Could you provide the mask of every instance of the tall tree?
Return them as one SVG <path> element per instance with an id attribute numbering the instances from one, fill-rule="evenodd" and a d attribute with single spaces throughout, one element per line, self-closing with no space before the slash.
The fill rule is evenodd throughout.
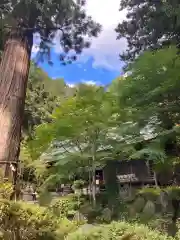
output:
<path id="1" fill-rule="evenodd" d="M 116 31 L 118 34 L 118 39 L 122 38 L 126 38 L 128 45 L 127 50 L 121 56 L 122 60 L 130 61 L 134 60 L 137 56 L 145 50 L 150 49 L 155 49 L 160 48 L 168 45 L 175 44 L 179 46 L 180 34 L 180 16 L 179 12 L 180 8 L 180 3 L 177 1 L 169 1 L 171 0 L 164 1 L 160 1 L 152 0 L 154 1 L 142 0 L 122 0 L 120 3 L 120 10 L 126 9 L 128 10 L 126 18 L 123 22 L 118 24 Z"/>
<path id="2" fill-rule="evenodd" d="M 166 48 L 159 50 L 155 53 L 148 51 L 138 58 L 134 62 L 130 67 L 131 75 L 119 82 L 119 87 L 117 84 L 117 89 L 119 88 L 119 95 L 121 103 L 125 106 L 128 106 L 132 111 L 132 116 L 136 116 L 139 121 L 141 119 L 143 124 L 145 124 L 153 117 L 157 117 L 159 122 L 161 120 L 162 127 L 167 130 L 172 128 L 175 124 L 179 122 L 180 118 L 179 113 L 179 90 L 180 86 L 178 80 L 180 59 L 177 55 L 177 48 L 173 47 Z M 154 121 L 154 125 L 158 122 Z"/>
<path id="3" fill-rule="evenodd" d="M 30 56 L 33 43 L 33 33 L 38 32 L 40 35 L 42 40 L 40 46 L 41 56 L 47 56 L 49 61 L 50 51 L 50 47 L 49 46 L 55 34 L 55 30 L 60 29 L 61 33 L 60 43 L 65 53 L 72 49 L 77 53 L 81 53 L 82 49 L 89 46 L 89 42 L 85 41 L 84 36 L 96 36 L 100 30 L 100 26 L 93 21 L 90 17 L 86 16 L 85 12 L 82 7 L 83 1 L 77 1 L 80 3 L 75 3 L 73 0 L 51 1 L 20 0 L 10 1 L 3 1 L 1 6 L 3 19 L 2 23 L 5 28 L 10 29 L 1 61 L 0 70 L 1 73 L 0 78 L 0 130 L 1 134 L 0 143 L 0 162 L 4 169 L 4 173 L 7 178 L 10 173 L 9 163 L 18 161 L 21 133 L 21 128 L 24 109 L 25 98 L 30 62 Z M 64 57 L 62 57 L 59 59 L 64 61 Z"/>
<path id="4" fill-rule="evenodd" d="M 57 174 L 52 176 L 58 176 L 58 168 L 62 172 L 63 169 L 72 173 L 77 173 L 81 166 L 84 170 L 86 165 L 91 170 L 92 182 L 92 189 L 94 204 L 96 200 L 95 195 L 96 190 L 95 187 L 95 170 L 97 165 L 100 160 L 108 158 L 108 152 L 104 153 L 109 147 L 107 142 L 109 131 L 109 125 L 112 121 L 111 117 L 112 111 L 112 102 L 107 92 L 105 92 L 103 88 L 96 87 L 94 86 L 80 85 L 75 97 L 69 99 L 59 106 L 53 115 L 54 117 L 52 123 L 43 125 L 37 128 L 37 134 L 36 138 L 33 142 L 33 151 L 42 154 L 54 141 L 59 147 L 59 153 L 53 149 L 55 153 L 54 155 L 50 152 L 52 160 L 53 161 L 57 160 L 54 170 Z M 75 169 L 68 168 L 73 165 Z"/>
<path id="5" fill-rule="evenodd" d="M 155 160 L 159 166 L 159 160 L 165 163 L 165 160 L 169 161 L 168 156 L 179 161 L 180 144 L 179 137 L 179 127 L 178 127 L 180 119 L 179 110 L 180 103 L 179 92 L 180 87 L 179 76 L 180 59 L 177 53 L 177 48 L 173 47 L 168 47 L 170 48 L 161 49 L 155 52 L 147 51 L 139 57 L 131 64 L 129 69 L 131 73 L 128 77 L 116 80 L 116 88 L 112 89 L 115 93 L 118 100 L 119 108 L 118 113 L 120 113 L 122 108 L 126 112 L 124 120 L 132 123 L 138 129 L 135 136 L 132 131 L 125 130 L 126 138 L 129 142 L 134 144 L 138 143 L 139 147 L 130 153 L 132 158 L 147 158 L 150 160 Z M 145 138 L 151 139 L 143 146 L 141 145 Z M 128 134 L 130 138 L 127 138 Z"/>

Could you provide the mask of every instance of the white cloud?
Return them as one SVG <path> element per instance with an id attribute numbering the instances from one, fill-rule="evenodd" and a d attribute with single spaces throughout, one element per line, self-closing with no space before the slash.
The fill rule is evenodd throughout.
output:
<path id="1" fill-rule="evenodd" d="M 94 68 L 102 67 L 106 69 L 113 70 L 117 70 L 119 71 L 121 66 L 120 64 L 119 53 L 126 49 L 126 41 L 124 40 L 117 41 L 116 38 L 116 34 L 113 27 L 111 28 L 109 27 L 101 33 L 101 34 L 98 38 L 93 40 L 91 47 L 83 52 L 79 59 L 79 62 L 86 62 L 89 58 L 89 56 L 93 57 L 94 60 L 93 65 Z"/>
<path id="2" fill-rule="evenodd" d="M 32 58 L 36 56 L 36 55 L 39 50 L 39 45 L 41 41 L 40 34 L 36 33 L 33 35 L 33 44 L 34 42 L 32 49 L 32 55 L 31 53 Z"/>
<path id="3" fill-rule="evenodd" d="M 97 82 L 90 80 L 83 80 L 82 83 L 89 85 L 96 85 L 97 83 Z"/>
<path id="4" fill-rule="evenodd" d="M 122 53 L 126 48 L 126 39 L 116 40 L 117 35 L 114 29 L 115 29 L 118 23 L 125 19 L 126 15 L 126 11 L 119 12 L 120 0 L 87 0 L 86 10 L 88 15 L 92 16 L 93 19 L 102 25 L 103 29 L 100 35 L 96 38 L 92 38 L 92 43 L 90 48 L 83 51 L 83 52 L 79 57 L 78 61 L 77 61 L 79 65 L 89 60 L 90 57 L 93 57 L 94 61 L 93 62 L 93 67 L 95 68 L 102 67 L 106 69 L 120 71 L 121 67 L 119 57 L 119 53 Z M 58 31 L 55 37 L 54 42 L 54 47 L 56 52 L 61 52 L 62 50 L 59 44 L 59 40 L 62 32 Z M 33 52 L 37 52 L 37 48 L 33 47 Z M 36 40 L 38 43 L 38 36 Z"/>
<path id="5" fill-rule="evenodd" d="M 109 27 L 113 25 L 114 24 L 116 24 L 124 19 L 125 19 L 126 13 L 127 12 L 119 12 L 120 4 L 120 0 L 112 0 L 114 1 L 106 0 L 88 0 L 87 3 L 86 8 L 87 14 L 89 14 L 93 19 L 101 24 L 105 27 Z"/>
<path id="6" fill-rule="evenodd" d="M 79 82 L 87 85 L 96 85 L 101 83 L 91 80 L 82 80 Z M 72 88 L 76 86 L 76 84 L 70 83 L 65 83 L 71 88 Z"/>
<path id="7" fill-rule="evenodd" d="M 87 59 L 87 56 L 90 55 L 94 58 L 93 67 L 103 67 L 112 70 L 120 70 L 119 53 L 123 52 L 126 48 L 126 43 L 125 39 L 116 40 L 116 34 L 115 29 L 118 23 L 125 19 L 126 15 L 126 11 L 119 11 L 120 4 L 120 0 L 112 0 L 114 1 L 106 0 L 88 0 L 86 8 L 87 12 L 93 19 L 101 24 L 103 28 L 103 30 L 99 37 L 95 39 L 93 39 L 92 44 L 90 49 L 85 50 L 81 58 Z"/>
<path id="8" fill-rule="evenodd" d="M 82 79 L 80 82 L 87 85 L 97 85 L 102 86 L 105 85 L 101 82 L 96 80 L 90 80 L 86 79 L 88 80 Z"/>
<path id="9" fill-rule="evenodd" d="M 74 88 L 75 86 L 75 84 L 69 83 L 66 82 L 66 83 L 70 88 Z"/>
<path id="10" fill-rule="evenodd" d="M 88 15 L 92 16 L 93 20 L 94 20 L 101 24 L 103 29 L 101 33 L 97 38 L 92 38 L 92 43 L 90 48 L 83 51 L 83 53 L 79 56 L 78 63 L 79 65 L 88 61 L 91 56 L 94 59 L 93 64 L 94 68 L 102 67 L 106 69 L 120 71 L 121 67 L 119 57 L 119 53 L 123 52 L 126 48 L 126 39 L 116 40 L 116 34 L 115 29 L 118 23 L 125 19 L 126 15 L 126 11 L 119 11 L 120 4 L 120 0 L 112 0 L 114 1 L 106 0 L 87 0 L 86 10 Z M 58 43 L 61 36 L 61 34 L 59 31 L 55 37 L 54 43 Z M 55 52 L 61 52 L 62 50 L 59 44 L 55 44 Z"/>

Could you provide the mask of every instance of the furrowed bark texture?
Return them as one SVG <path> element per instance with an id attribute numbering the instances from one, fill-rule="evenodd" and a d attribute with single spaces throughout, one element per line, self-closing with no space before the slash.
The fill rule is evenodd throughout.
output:
<path id="1" fill-rule="evenodd" d="M 10 162 L 17 162 L 19 157 L 21 136 L 21 128 L 23 117 L 25 99 L 28 76 L 30 64 L 30 56 L 32 45 L 32 36 L 18 31 L 11 33 L 11 34 L 6 43 L 5 49 L 1 60 L 0 71 L 0 167 L 2 170 L 3 177 L 11 180 L 12 174 L 10 168 Z"/>

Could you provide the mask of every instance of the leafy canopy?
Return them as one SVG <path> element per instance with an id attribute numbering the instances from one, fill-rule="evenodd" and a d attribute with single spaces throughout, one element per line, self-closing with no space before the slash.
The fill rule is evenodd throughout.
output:
<path id="1" fill-rule="evenodd" d="M 50 123 L 41 125 L 36 128 L 36 137 L 30 144 L 35 159 L 42 154 L 40 162 L 36 162 L 39 167 L 40 172 L 44 171 L 45 176 L 47 173 L 46 169 L 42 169 L 42 161 L 54 162 L 54 168 L 50 168 L 47 181 L 58 180 L 87 172 L 93 167 L 92 164 L 98 165 L 104 164 L 103 163 L 102 159 L 110 153 L 105 151 L 109 148 L 108 137 L 109 126 L 112 121 L 111 117 L 112 113 L 112 104 L 110 95 L 101 87 L 80 85 L 77 90 L 76 96 L 69 98 L 55 110 L 52 116 L 54 120 Z M 92 158 L 95 157 L 94 162 L 92 163 Z"/>
<path id="2" fill-rule="evenodd" d="M 86 16 L 86 13 L 84 7 L 85 1 L 61 0 L 55 0 L 51 1 L 45 0 L 26 0 L 28 1 L 20 0 L 6 0 L 1 3 L 0 7 L 1 19 L 1 25 L 3 29 L 8 29 L 13 33 L 11 30 L 15 30 L 16 34 L 18 29 L 27 36 L 29 40 L 29 44 L 32 45 L 32 33 L 38 33 L 41 39 L 39 47 L 40 49 L 39 54 L 37 54 L 37 61 L 45 60 L 44 59 L 46 56 L 50 64 L 51 62 L 50 55 L 50 50 L 53 45 L 57 31 L 60 36 L 59 43 L 62 48 L 62 53 L 60 57 L 60 61 L 64 64 L 68 62 L 69 63 L 75 59 L 75 55 L 67 57 L 67 53 L 71 50 L 78 54 L 82 52 L 82 49 L 90 46 L 90 42 L 88 39 L 92 37 L 97 37 L 97 36 L 101 29 L 101 26 L 97 23 L 94 22 L 90 16 Z"/>
<path id="3" fill-rule="evenodd" d="M 163 1 L 158 1 L 154 0 L 150 1 L 145 0 L 122 0 L 120 3 L 120 10 L 127 10 L 126 20 L 118 24 L 116 30 L 119 39 L 124 37 L 127 41 L 128 45 L 127 51 L 124 52 L 121 56 L 122 59 L 126 61 L 133 61 L 140 54 L 144 52 L 144 50 L 155 50 L 167 46 L 174 44 L 179 46 L 180 28 L 180 5 L 178 1 L 169 1 L 171 0 Z"/>

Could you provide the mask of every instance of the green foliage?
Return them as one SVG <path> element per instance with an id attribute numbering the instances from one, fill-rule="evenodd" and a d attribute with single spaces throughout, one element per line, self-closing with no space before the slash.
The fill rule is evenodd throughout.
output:
<path id="1" fill-rule="evenodd" d="M 85 203 L 81 205 L 80 208 L 80 212 L 87 218 L 89 223 L 97 222 L 96 221 L 101 216 L 102 212 L 102 208 L 101 206 L 97 204 L 96 207 L 93 207 L 92 204 L 91 204 L 87 201 L 88 202 L 83 202 Z"/>
<path id="2" fill-rule="evenodd" d="M 42 206 L 49 206 L 49 204 L 50 204 L 52 200 L 52 196 L 50 192 L 48 191 L 46 190 L 48 189 L 41 189 L 40 193 L 39 194 L 38 201 L 41 207 Z"/>
<path id="3" fill-rule="evenodd" d="M 72 49 L 78 54 L 82 52 L 83 49 L 89 47 L 90 43 L 84 39 L 84 35 L 91 37 L 93 36 L 97 36 L 101 28 L 101 26 L 93 21 L 91 17 L 87 16 L 85 11 L 84 11 L 82 2 L 75 2 L 71 0 L 65 1 L 56 1 L 52 3 L 39 1 L 13 1 L 11 0 L 1 4 L 2 8 L 1 15 L 4 18 L 1 18 L 1 23 L 8 28 L 15 28 L 20 27 L 22 33 L 28 37 L 30 47 L 32 47 L 32 39 L 34 31 L 39 34 L 42 40 L 38 47 L 42 50 L 37 54 L 37 61 L 43 61 L 47 59 L 49 63 L 52 63 L 50 56 L 50 50 L 53 46 L 53 40 L 58 29 L 62 33 L 59 39 L 59 44 L 61 44 L 64 53 L 59 58 L 63 65 L 70 63 L 77 58 L 73 57 L 66 57 L 66 53 L 67 53 Z M 24 31 L 23 27 L 30 28 L 29 31 Z"/>
<path id="4" fill-rule="evenodd" d="M 159 196 L 162 190 L 160 188 L 150 187 L 152 188 L 146 187 L 145 187 L 141 189 L 137 192 L 137 195 L 139 195 L 143 197 L 146 201 L 150 200 L 154 201 L 157 200 L 157 199 Z"/>
<path id="5" fill-rule="evenodd" d="M 133 159 L 145 159 L 154 161 L 154 169 L 160 171 L 174 166 L 179 160 L 175 160 L 178 156 L 177 151 L 179 143 L 179 129 L 178 124 L 180 120 L 179 109 L 179 91 L 180 87 L 179 82 L 179 72 L 180 60 L 177 54 L 178 49 L 172 46 L 154 52 L 148 51 L 140 55 L 129 67 L 130 74 L 126 77 L 117 80 L 112 84 L 116 84 L 115 94 L 116 102 L 120 110 L 117 110 L 119 124 L 119 128 L 115 131 L 124 138 L 121 142 L 121 146 L 127 154 L 126 157 Z M 122 114 L 125 118 L 121 118 Z M 122 126 L 128 126 L 125 128 Z"/>
<path id="6" fill-rule="evenodd" d="M 67 235 L 76 231 L 79 226 L 79 223 L 76 222 L 71 220 L 71 221 L 66 218 L 65 218 L 61 220 L 60 221 L 60 227 L 61 228 L 57 229 L 58 240 L 62 240 L 60 239 L 64 240 Z"/>
<path id="7" fill-rule="evenodd" d="M 53 212 L 53 213 L 59 217 L 63 218 L 64 217 L 68 217 L 70 213 L 70 215 L 72 215 L 77 211 L 84 202 L 86 200 L 82 197 L 80 197 L 74 194 L 69 194 L 69 195 L 56 198 L 52 200 L 50 204 L 50 208 Z"/>
<path id="8" fill-rule="evenodd" d="M 11 194 L 12 196 L 13 191 L 13 187 L 11 183 L 5 182 L 3 183 L 2 181 L 0 184 L 0 198 L 3 199 L 10 199 Z"/>
<path id="9" fill-rule="evenodd" d="M 74 181 L 73 185 L 73 189 L 82 189 L 84 187 L 85 183 L 85 181 L 81 180 L 77 180 L 75 181 Z"/>
<path id="10" fill-rule="evenodd" d="M 30 204 L 18 202 L 10 202 L 6 200 L 0 200 L 0 226 L 3 237 L 4 240 L 14 239 L 15 235 L 15 239 L 24 240 L 28 239 L 33 240 L 37 239 L 38 240 L 42 239 L 53 240 L 58 239 L 58 236 L 56 232 L 59 227 L 59 220 L 51 213 L 47 209 L 42 207 L 38 207 L 37 205 Z"/>
<path id="11" fill-rule="evenodd" d="M 101 239 L 105 240 L 105 239 L 109 240 L 111 239 L 132 240 L 136 240 L 140 239 L 145 240 L 172 240 L 173 238 L 160 234 L 159 232 L 153 231 L 146 227 L 142 225 L 134 224 L 129 224 L 126 222 L 122 222 L 116 223 L 114 222 L 109 225 L 103 225 L 99 227 L 95 227 L 85 233 L 74 233 L 69 235 L 67 239 L 70 240 L 77 240 L 75 239 L 82 240 L 90 240 Z"/>
<path id="12" fill-rule="evenodd" d="M 59 198 L 57 199 L 53 199 L 52 204 L 51 202 L 50 208 L 52 209 L 53 213 L 57 215 L 57 216 L 61 218 L 66 217 L 67 217 L 69 208 L 69 201 L 67 199 Z"/>
<path id="13" fill-rule="evenodd" d="M 143 159 L 152 160 L 157 163 L 163 162 L 164 163 L 167 157 L 166 155 L 163 147 L 159 147 L 157 143 L 157 141 L 155 145 L 154 143 L 153 146 L 151 143 L 147 144 L 149 145 L 145 147 L 138 151 L 137 151 L 130 156 L 131 159 Z M 153 144 L 153 141 L 152 142 Z"/>
<path id="14" fill-rule="evenodd" d="M 46 122 L 50 122 L 52 118 L 51 115 L 53 111 L 53 109 L 57 106 L 58 98 L 58 97 L 53 95 L 53 94 L 50 90 L 46 89 L 45 90 L 45 85 L 46 81 L 51 81 L 45 73 L 41 70 L 37 68 L 32 64 L 30 71 L 26 95 L 25 109 L 23 127 L 24 133 L 29 134 L 32 138 L 33 131 L 35 126 L 39 125 L 42 123 Z"/>
<path id="15" fill-rule="evenodd" d="M 168 193 L 169 198 L 172 199 L 180 200 L 180 188 L 177 186 L 170 186 L 172 187 L 168 187 L 164 190 Z"/>
<path id="16" fill-rule="evenodd" d="M 54 120 L 50 123 L 41 125 L 36 128 L 36 138 L 31 143 L 31 148 L 35 157 L 42 156 L 39 163 L 38 165 L 42 166 L 42 162 L 44 157 L 44 162 L 47 161 L 52 164 L 49 170 L 48 178 L 46 175 L 46 169 L 44 169 L 45 180 L 43 184 L 50 184 L 50 182 L 56 183 L 56 181 L 62 182 L 74 178 L 74 176 L 83 177 L 88 180 L 88 172 L 91 171 L 93 172 L 96 166 L 100 166 L 113 154 L 106 151 L 107 145 L 109 149 L 109 143 L 106 139 L 108 136 L 108 126 L 111 121 L 111 114 L 113 110 L 110 95 L 104 91 L 103 87 L 80 85 L 75 96 L 67 99 L 55 110 L 52 116 Z"/>
<path id="17" fill-rule="evenodd" d="M 136 0 L 138 1 L 130 0 L 128 1 L 124 0 L 120 4 L 120 10 L 127 10 L 126 19 L 117 25 L 116 31 L 118 34 L 118 38 L 120 39 L 124 37 L 127 39 L 128 45 L 127 51 L 122 54 L 122 59 L 125 60 L 131 61 L 135 59 L 137 55 L 148 49 L 155 50 L 163 47 L 164 46 L 168 46 L 172 44 L 177 44 L 178 46 L 180 33 L 179 31 L 180 21 L 180 17 L 179 13 L 180 5 L 178 1 L 150 1 Z"/>
<path id="18" fill-rule="evenodd" d="M 139 195 L 144 197 L 146 200 L 146 201 L 150 200 L 152 201 L 156 201 L 160 195 L 162 191 L 163 191 L 168 194 L 169 198 L 167 199 L 171 200 L 174 199 L 179 200 L 180 196 L 180 188 L 177 186 L 168 186 L 170 187 L 161 188 L 157 188 L 153 187 L 149 188 L 147 187 L 143 188 L 137 192 L 137 196 Z"/>
<path id="19" fill-rule="evenodd" d="M 102 211 L 101 215 L 96 218 L 99 222 L 104 223 L 110 223 L 112 219 L 112 211 L 108 208 L 104 208 Z"/>

